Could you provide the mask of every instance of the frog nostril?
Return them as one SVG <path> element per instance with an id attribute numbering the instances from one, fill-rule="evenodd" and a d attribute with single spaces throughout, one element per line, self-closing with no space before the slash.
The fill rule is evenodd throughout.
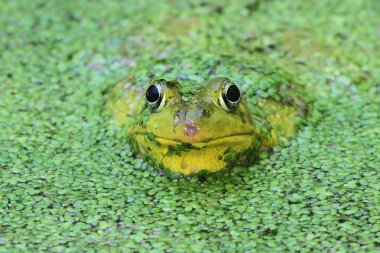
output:
<path id="1" fill-rule="evenodd" d="M 198 111 L 198 115 L 201 117 L 209 116 L 210 114 L 209 110 L 205 109 L 202 109 Z"/>
<path id="2" fill-rule="evenodd" d="M 186 117 L 187 111 L 186 111 L 182 109 L 181 110 L 177 110 L 175 113 L 175 115 L 181 118 L 181 119 L 185 119 Z"/>

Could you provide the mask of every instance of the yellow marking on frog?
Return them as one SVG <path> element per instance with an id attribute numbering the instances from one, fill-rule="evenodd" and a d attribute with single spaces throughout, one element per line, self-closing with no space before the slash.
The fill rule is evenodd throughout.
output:
<path id="1" fill-rule="evenodd" d="M 115 119 L 118 126 L 121 126 L 131 121 L 131 119 L 135 118 L 135 114 L 144 102 L 143 95 L 143 89 L 133 86 L 126 85 L 125 82 L 120 82 L 112 88 L 111 97 L 107 101 L 105 107 L 107 112 L 111 113 L 111 118 Z"/>
<path id="2" fill-rule="evenodd" d="M 269 138 L 263 141 L 263 147 L 272 147 L 276 145 L 279 141 L 280 137 L 289 138 L 293 138 L 296 132 L 295 120 L 298 116 L 296 108 L 291 106 L 287 106 L 274 102 L 269 102 L 260 105 L 265 109 L 273 111 L 273 113 L 267 117 L 267 119 L 272 127 L 272 130 Z"/>

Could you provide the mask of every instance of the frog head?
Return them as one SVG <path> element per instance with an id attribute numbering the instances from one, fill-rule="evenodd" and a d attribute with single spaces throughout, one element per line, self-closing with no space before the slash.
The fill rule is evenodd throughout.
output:
<path id="1" fill-rule="evenodd" d="M 260 146 L 259 129 L 254 123 L 248 108 L 237 85 L 227 78 L 223 77 L 213 78 L 206 86 L 192 86 L 188 83 L 182 83 L 160 79 L 153 80 L 149 85 L 145 94 L 146 105 L 137 118 L 137 122 L 130 130 L 127 135 L 133 148 L 139 153 L 145 156 L 157 167 L 186 175 L 202 171 L 213 172 L 239 164 L 243 164 L 253 159 L 253 150 Z"/>

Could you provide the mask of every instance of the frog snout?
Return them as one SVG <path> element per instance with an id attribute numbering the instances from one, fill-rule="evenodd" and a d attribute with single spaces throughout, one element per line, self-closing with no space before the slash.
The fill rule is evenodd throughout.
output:
<path id="1" fill-rule="evenodd" d="M 201 118 L 209 116 L 210 114 L 209 110 L 205 109 L 199 109 L 191 110 L 187 109 L 183 109 L 176 111 L 176 112 L 174 116 L 173 124 L 174 128 L 180 125 L 183 126 L 183 131 L 185 136 L 187 136 L 191 137 L 195 136 L 199 133 L 200 127 L 198 126 L 198 122 L 199 122 Z"/>

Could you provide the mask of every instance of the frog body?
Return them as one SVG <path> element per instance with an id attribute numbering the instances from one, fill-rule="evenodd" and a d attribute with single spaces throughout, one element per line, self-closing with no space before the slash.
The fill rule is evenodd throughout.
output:
<path id="1" fill-rule="evenodd" d="M 141 155 L 152 165 L 161 170 L 179 173 L 186 175 L 199 173 L 203 171 L 213 172 L 239 165 L 246 166 L 256 160 L 260 152 L 271 148 L 279 142 L 281 138 L 290 138 L 295 135 L 300 121 L 305 115 L 306 107 L 302 97 L 301 86 L 285 75 L 278 69 L 264 69 L 258 65 L 250 65 L 249 59 L 224 56 L 207 55 L 196 60 L 200 65 L 190 66 L 189 62 L 195 55 L 184 55 L 164 59 L 136 71 L 128 78 L 114 87 L 112 95 L 107 104 L 107 108 L 122 130 L 125 137 L 135 152 Z"/>

